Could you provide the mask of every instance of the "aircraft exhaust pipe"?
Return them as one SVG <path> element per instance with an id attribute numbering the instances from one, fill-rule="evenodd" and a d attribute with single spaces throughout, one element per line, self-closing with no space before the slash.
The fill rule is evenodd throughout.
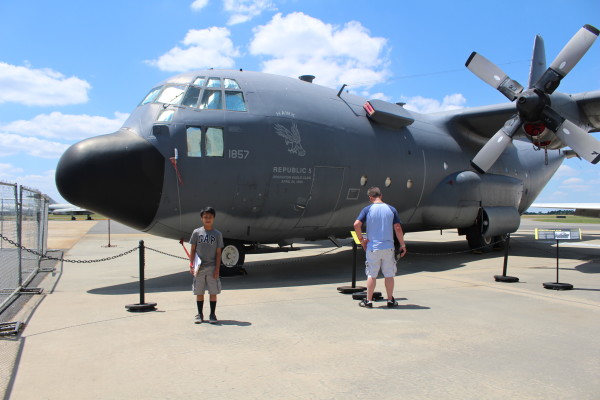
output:
<path id="1" fill-rule="evenodd" d="M 482 222 L 483 226 L 482 233 L 484 237 L 491 237 L 514 232 L 520 227 L 520 215 L 517 209 L 513 207 L 483 207 L 483 218 Z"/>

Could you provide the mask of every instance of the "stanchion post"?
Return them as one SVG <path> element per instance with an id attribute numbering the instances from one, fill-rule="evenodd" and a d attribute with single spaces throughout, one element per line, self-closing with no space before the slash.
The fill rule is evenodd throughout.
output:
<path id="1" fill-rule="evenodd" d="M 139 283 L 140 291 L 140 302 L 137 304 L 130 304 L 125 306 L 128 311 L 133 312 L 138 312 L 155 311 L 157 303 L 146 303 L 145 300 L 145 250 L 144 241 L 140 239 L 139 246 L 139 267 L 140 285 Z"/>
<path id="2" fill-rule="evenodd" d="M 507 234 L 507 235 L 505 243 L 505 251 L 503 267 L 503 274 L 501 275 L 495 275 L 494 277 L 495 281 L 499 282 L 503 282 L 510 283 L 519 282 L 519 278 L 511 276 L 507 276 L 507 269 L 509 252 L 510 242 L 510 234 Z"/>
<path id="3" fill-rule="evenodd" d="M 356 262 L 357 256 L 357 245 L 353 240 L 352 244 L 353 250 L 353 261 L 352 280 L 352 288 L 356 288 L 356 268 L 357 260 Z"/>
<path id="4" fill-rule="evenodd" d="M 145 278 L 145 250 L 144 241 L 140 239 L 139 246 L 139 266 L 140 286 L 140 304 L 145 304 L 145 282 L 144 284 Z"/>
<path id="5" fill-rule="evenodd" d="M 354 239 L 352 242 L 353 255 L 352 274 L 352 286 L 343 286 L 336 288 L 340 293 L 347 294 L 351 294 L 359 292 L 362 292 L 366 290 L 366 288 L 361 286 L 357 287 L 356 284 L 356 271 L 358 251 L 357 250 L 357 242 L 358 240 L 354 231 L 351 232 Z"/>

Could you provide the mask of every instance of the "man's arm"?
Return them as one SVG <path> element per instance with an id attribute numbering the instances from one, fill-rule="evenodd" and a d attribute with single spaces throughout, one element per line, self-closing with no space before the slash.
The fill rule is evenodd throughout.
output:
<path id="1" fill-rule="evenodd" d="M 366 251 L 367 247 L 368 240 L 363 238 L 362 231 L 362 225 L 363 225 L 362 221 L 358 220 L 356 220 L 354 224 L 354 229 L 364 250 Z"/>
<path id="2" fill-rule="evenodd" d="M 393 225 L 396 236 L 400 244 L 400 256 L 402 257 L 407 253 L 406 244 L 405 244 L 403 231 L 400 223 L 396 223 Z"/>
<path id="3" fill-rule="evenodd" d="M 213 275 L 215 279 L 218 279 L 219 278 L 220 266 L 221 262 L 222 248 L 217 248 L 216 253 L 216 263 L 214 275 Z"/>

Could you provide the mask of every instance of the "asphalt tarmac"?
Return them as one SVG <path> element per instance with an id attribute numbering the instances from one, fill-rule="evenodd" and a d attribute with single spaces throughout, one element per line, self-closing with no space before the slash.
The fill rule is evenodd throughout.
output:
<path id="1" fill-rule="evenodd" d="M 73 231 L 66 259 L 92 260 L 115 256 L 137 247 L 141 239 L 146 247 L 146 302 L 157 302 L 157 312 L 129 313 L 124 306 L 139 302 L 138 251 L 108 261 L 89 263 L 65 263 L 41 282 L 46 292 L 29 302 L 18 317 L 27 324 L 18 338 L 0 340 L 4 358 L 14 358 L 8 375 L 5 399 L 178 399 L 182 398 L 417 399 L 599 399 L 600 391 L 600 225 L 584 225 L 582 242 L 560 242 L 560 281 L 572 284 L 575 290 L 559 291 L 544 289 L 542 283 L 556 281 L 556 243 L 534 241 L 533 227 L 550 225 L 526 222 L 512 237 L 507 274 L 520 278 L 518 283 L 496 283 L 493 276 L 502 273 L 504 251 L 481 254 L 468 253 L 466 241 L 451 231 L 406 234 L 409 254 L 399 262 L 395 294 L 400 306 L 389 310 L 383 300 L 372 309 L 362 309 L 351 296 L 338 293 L 336 287 L 350 284 L 353 254 L 349 246 L 335 250 L 329 242 L 296 243 L 294 251 L 280 252 L 268 248 L 246 256 L 247 275 L 225 278 L 217 307 L 218 325 L 194 324 L 196 308 L 186 261 L 162 253 L 185 256 L 179 243 L 113 225 L 109 248 L 105 220 L 85 228 L 69 221 L 50 223 L 50 237 L 63 228 L 62 240 L 69 241 L 68 230 Z M 364 285 L 363 254 L 359 250 L 358 283 Z"/>

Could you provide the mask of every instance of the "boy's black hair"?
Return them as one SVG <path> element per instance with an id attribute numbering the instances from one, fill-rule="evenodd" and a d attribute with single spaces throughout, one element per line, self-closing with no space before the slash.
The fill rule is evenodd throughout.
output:
<path id="1" fill-rule="evenodd" d="M 205 207 L 205 208 L 201 210 L 200 215 L 201 217 L 206 213 L 212 214 L 215 218 L 216 216 L 216 212 L 214 208 L 210 207 Z"/>

